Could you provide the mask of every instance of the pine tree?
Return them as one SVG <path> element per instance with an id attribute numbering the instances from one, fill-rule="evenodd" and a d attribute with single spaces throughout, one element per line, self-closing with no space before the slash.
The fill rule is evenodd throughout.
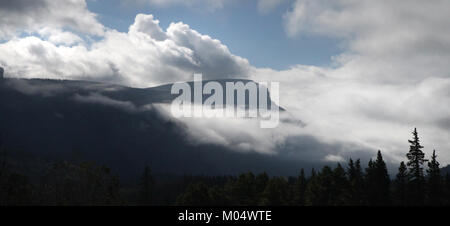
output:
<path id="1" fill-rule="evenodd" d="M 427 171 L 428 177 L 428 204 L 436 206 L 437 205 L 441 205 L 442 203 L 442 179 L 440 173 L 439 162 L 436 160 L 437 156 L 435 153 L 435 150 L 433 150 L 433 154 L 429 163 L 428 161 L 428 167 Z"/>
<path id="2" fill-rule="evenodd" d="M 396 205 L 405 206 L 407 203 L 407 191 L 408 175 L 406 166 L 403 161 L 400 164 L 397 175 L 396 174 L 395 185 L 394 193 L 396 200 Z"/>
<path id="3" fill-rule="evenodd" d="M 314 170 L 314 175 L 310 179 L 307 186 L 306 193 L 306 205 L 319 206 L 323 206 L 332 205 L 332 197 L 334 193 L 333 190 L 333 170 L 328 166 L 324 166 L 320 172 L 316 174 Z"/>
<path id="4" fill-rule="evenodd" d="M 406 156 L 408 160 L 407 165 L 409 170 L 408 171 L 408 203 L 411 205 L 423 205 L 425 200 L 425 180 L 423 172 L 423 165 L 426 161 L 424 152 L 421 150 L 424 148 L 420 143 L 416 127 L 413 132 L 413 139 L 408 141 L 410 144 L 410 149 Z"/>
<path id="5" fill-rule="evenodd" d="M 285 178 L 281 177 L 274 177 L 269 180 L 267 185 L 262 195 L 262 197 L 259 204 L 261 205 L 276 206 L 283 206 L 289 204 L 288 195 L 289 190 L 289 186 Z"/>
<path id="6" fill-rule="evenodd" d="M 380 151 L 378 151 L 376 160 L 374 163 L 371 159 L 369 162 L 369 165 L 367 169 L 367 181 L 368 201 L 370 205 L 378 205 L 376 206 L 385 205 L 391 205 L 390 190 L 390 179 L 388 174 L 386 165 L 383 159 Z"/>
<path id="7" fill-rule="evenodd" d="M 347 175 L 348 174 L 350 180 L 354 178 L 355 176 L 355 171 L 356 171 L 354 162 L 353 161 L 351 157 L 349 160 L 347 171 Z"/>
<path id="8" fill-rule="evenodd" d="M 315 169 L 314 166 L 311 170 L 311 174 L 310 178 L 312 178 L 316 176 L 317 174 Z"/>
<path id="9" fill-rule="evenodd" d="M 375 185 L 376 187 L 374 164 L 372 159 L 370 159 L 368 163 L 368 167 L 365 170 L 365 182 L 364 186 L 366 189 L 366 194 L 367 204 L 371 205 L 374 201 L 372 200 L 376 199 L 375 200 L 377 199 L 372 197 L 376 196 L 373 194 L 377 192 L 377 189 L 373 186 Z"/>
<path id="10" fill-rule="evenodd" d="M 256 180 L 256 191 L 257 193 L 256 197 L 260 197 L 265 188 L 266 187 L 269 180 L 269 177 L 265 171 L 257 176 L 255 180 Z"/>
<path id="11" fill-rule="evenodd" d="M 330 198 L 331 205 L 335 205 L 340 206 L 344 205 L 348 203 L 348 194 L 349 184 L 347 178 L 346 173 L 343 167 L 338 163 L 337 167 L 333 170 L 333 181 L 331 189 L 332 194 Z"/>
<path id="12" fill-rule="evenodd" d="M 186 189 L 186 191 L 178 196 L 176 202 L 177 205 L 190 206 L 208 206 L 213 204 L 211 199 L 209 190 L 206 184 L 202 182 L 198 182 L 194 183 L 190 183 Z"/>
<path id="13" fill-rule="evenodd" d="M 314 168 L 312 168 L 311 172 L 311 176 L 308 178 L 305 193 L 305 205 L 310 206 L 318 205 L 316 196 L 319 196 L 318 191 L 318 178 L 316 172 Z"/>
<path id="14" fill-rule="evenodd" d="M 359 158 L 355 164 L 351 158 L 350 158 L 347 171 L 348 176 L 349 180 L 349 200 L 348 200 L 350 205 L 363 205 L 364 203 L 364 184 L 363 173 L 361 167 Z"/>
<path id="15" fill-rule="evenodd" d="M 306 182 L 306 178 L 305 176 L 304 169 L 302 168 L 295 184 L 294 189 L 294 205 L 298 205 L 302 206 L 305 205 L 305 198 Z"/>
<path id="16" fill-rule="evenodd" d="M 240 205 L 248 206 L 249 205 L 256 205 L 258 201 L 257 192 L 258 189 L 257 186 L 254 174 L 250 172 L 243 174 L 241 174 L 235 182 L 233 187 L 232 189 L 232 193 L 234 200 L 238 201 Z"/>
<path id="17" fill-rule="evenodd" d="M 380 206 L 381 205 L 390 205 L 391 203 L 390 190 L 390 179 L 387 168 L 386 164 L 383 159 L 381 153 L 381 151 L 378 151 L 377 156 L 376 163 L 375 161 L 375 166 L 379 183 L 379 192 L 381 197 L 379 201 Z"/>
<path id="18" fill-rule="evenodd" d="M 446 173 L 444 181 L 444 194 L 445 192 L 444 196 L 445 196 L 444 200 L 444 204 L 446 205 L 450 205 L 450 174 L 448 173 Z"/>
<path id="19" fill-rule="evenodd" d="M 223 187 L 216 185 L 214 185 L 208 189 L 209 191 L 209 196 L 211 205 L 220 206 L 232 205 L 231 201 L 229 200 L 227 194 L 226 196 L 225 191 Z"/>
<path id="20" fill-rule="evenodd" d="M 151 205 L 152 203 L 152 194 L 154 185 L 154 181 L 152 176 L 151 174 L 151 170 L 149 166 L 146 166 L 144 170 L 143 174 L 141 178 L 140 187 L 140 196 L 139 201 L 141 205 Z"/>

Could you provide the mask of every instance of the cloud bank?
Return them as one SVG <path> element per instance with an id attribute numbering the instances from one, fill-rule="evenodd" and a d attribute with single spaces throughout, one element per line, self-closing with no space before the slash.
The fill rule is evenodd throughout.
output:
<path id="1" fill-rule="evenodd" d="M 450 157 L 446 152 L 450 147 L 448 122 L 450 121 L 450 109 L 447 104 L 450 100 L 450 67 L 448 63 L 450 59 L 450 23 L 447 18 L 450 12 L 449 1 L 417 1 L 399 2 L 385 1 L 321 0 L 317 1 L 297 0 L 284 16 L 284 24 L 287 35 L 293 37 L 305 35 L 318 35 L 329 36 L 340 39 L 343 49 L 342 53 L 334 57 L 331 65 L 324 67 L 297 65 L 288 70 L 278 71 L 267 69 L 257 69 L 252 78 L 264 80 L 271 79 L 281 82 L 280 104 L 288 109 L 308 124 L 304 129 L 314 136 L 327 140 L 354 142 L 372 149 L 382 149 L 391 160 L 404 160 L 404 154 L 408 149 L 407 139 L 411 137 L 410 133 L 414 127 L 418 128 L 427 153 L 431 153 L 435 147 L 441 155 L 441 161 L 449 163 Z"/>

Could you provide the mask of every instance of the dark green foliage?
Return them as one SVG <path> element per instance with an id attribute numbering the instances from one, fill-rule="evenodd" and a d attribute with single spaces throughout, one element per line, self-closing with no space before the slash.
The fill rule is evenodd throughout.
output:
<path id="1" fill-rule="evenodd" d="M 315 177 L 316 175 L 316 173 L 315 168 L 312 168 L 311 173 L 311 178 Z"/>
<path id="2" fill-rule="evenodd" d="M 212 200 L 209 194 L 209 190 L 207 186 L 202 182 L 196 182 L 198 183 L 193 183 L 189 185 L 184 193 L 180 195 L 178 199 L 177 200 L 177 205 L 182 205 L 182 206 L 186 205 L 191 206 L 203 206 L 210 205 L 212 204 Z"/>
<path id="3" fill-rule="evenodd" d="M 38 190 L 40 199 L 38 203 L 44 203 L 54 205 L 117 205 L 121 203 L 121 200 L 119 194 L 119 181 L 117 177 L 111 174 L 110 169 L 104 166 L 98 166 L 91 163 L 86 163 L 74 164 L 66 162 L 62 162 L 58 163 L 55 163 L 45 174 Z"/>
<path id="4" fill-rule="evenodd" d="M 349 180 L 349 187 L 348 204 L 351 205 L 363 205 L 365 204 L 364 189 L 364 177 L 360 163 L 359 159 L 354 163 L 352 159 L 350 158 L 347 171 L 348 176 Z"/>
<path id="5" fill-rule="evenodd" d="M 323 206 L 364 205 L 384 206 L 389 205 L 450 205 L 450 175 L 440 176 L 445 173 L 445 168 L 440 169 L 435 150 L 427 166 L 426 177 L 422 174 L 425 155 L 419 153 L 421 148 L 416 129 L 408 157 L 409 165 L 401 162 L 395 180 L 391 183 L 386 164 L 379 150 L 375 160 L 370 160 L 364 174 L 360 160 L 354 161 L 350 158 L 346 169 L 339 164 L 334 168 L 325 165 L 319 172 L 312 169 L 309 178 L 302 169 L 297 177 L 270 177 L 266 172 L 256 175 L 250 172 L 234 176 L 182 176 L 152 175 L 150 168 L 145 167 L 140 179 L 126 185 L 125 189 L 120 188 L 118 178 L 110 172 L 109 168 L 89 163 L 58 162 L 53 164 L 45 163 L 42 173 L 35 169 L 31 173 L 13 168 L 17 163 L 6 157 L 3 150 L 0 154 L 0 205 L 157 205 L 222 206 L 239 205 L 243 206 L 264 205 L 276 206 L 295 205 Z M 423 193 L 418 193 L 417 179 L 423 177 Z"/>
<path id="6" fill-rule="evenodd" d="M 296 182 L 294 186 L 293 197 L 294 198 L 293 203 L 294 205 L 298 205 L 302 206 L 305 205 L 305 194 L 307 182 L 304 171 L 304 169 L 302 168 Z"/>
<path id="7" fill-rule="evenodd" d="M 443 197 L 444 195 L 444 204 L 446 205 L 450 205 L 450 174 L 447 173 L 444 180 L 444 184 L 443 188 L 444 192 Z"/>
<path id="8" fill-rule="evenodd" d="M 272 177 L 268 182 L 266 187 L 263 192 L 259 203 L 260 205 L 279 206 L 288 205 L 290 200 L 288 200 L 289 188 L 288 184 L 285 178 L 281 177 Z"/>
<path id="9" fill-rule="evenodd" d="M 321 171 L 317 175 L 313 175 L 310 179 L 307 186 L 305 194 L 305 201 L 306 205 L 318 206 L 337 205 L 346 205 L 348 186 L 349 186 L 345 171 L 339 163 L 334 170 L 327 166 L 323 167 Z"/>
<path id="10" fill-rule="evenodd" d="M 144 170 L 144 172 L 141 179 L 140 188 L 140 194 L 139 201 L 141 205 L 151 205 L 152 203 L 152 199 L 154 183 L 153 176 L 152 178 L 150 167 L 148 166 L 146 166 Z"/>
<path id="11" fill-rule="evenodd" d="M 395 204 L 398 205 L 403 206 L 407 205 L 407 192 L 408 178 L 408 174 L 406 166 L 403 161 L 400 164 L 396 178 L 394 182 L 394 190 Z"/>
<path id="12" fill-rule="evenodd" d="M 258 188 L 257 186 L 256 179 L 253 173 L 250 172 L 245 174 L 241 174 L 231 187 L 231 193 L 233 197 L 233 200 L 235 200 L 239 201 L 239 205 L 246 205 L 244 206 L 252 205 L 256 205 L 258 201 L 257 199 L 258 191 L 257 193 Z"/>
<path id="13" fill-rule="evenodd" d="M 442 203 L 442 180 L 440 172 L 439 163 L 436 159 L 437 155 L 435 154 L 435 150 L 433 150 L 433 154 L 429 163 L 428 161 L 427 177 L 428 175 L 428 187 L 427 191 L 428 197 L 428 204 L 431 205 L 441 205 Z"/>
<path id="14" fill-rule="evenodd" d="M 424 152 L 421 150 L 424 148 L 420 143 L 416 127 L 413 132 L 413 139 L 408 141 L 410 144 L 410 149 L 406 156 L 408 160 L 407 165 L 409 170 L 408 173 L 409 177 L 408 202 L 409 205 L 423 205 L 425 201 L 425 180 L 423 172 L 423 166 L 426 161 Z"/>
<path id="15" fill-rule="evenodd" d="M 232 203 L 230 199 L 227 195 L 227 193 L 224 188 L 216 185 L 212 187 L 209 190 L 210 201 L 213 205 L 224 206 L 232 205 Z"/>
<path id="16" fill-rule="evenodd" d="M 387 205 L 391 204 L 390 193 L 390 179 L 388 174 L 386 165 L 383 159 L 380 151 L 378 151 L 376 160 L 374 163 L 371 159 L 369 162 L 368 167 L 366 170 L 366 186 L 368 195 L 368 204 L 378 206 L 383 205 Z"/>
<path id="17" fill-rule="evenodd" d="M 264 190 L 267 185 L 268 182 L 270 178 L 266 172 L 259 174 L 256 178 L 256 190 L 258 194 L 261 194 Z"/>
<path id="18" fill-rule="evenodd" d="M 332 205 L 338 205 L 336 206 L 345 205 L 348 203 L 348 199 L 349 183 L 347 178 L 345 169 L 338 163 L 337 167 L 334 169 L 333 173 L 333 177 L 332 194 L 331 201 Z"/>
<path id="19" fill-rule="evenodd" d="M 325 166 L 318 174 L 311 178 L 306 190 L 306 205 L 321 206 L 329 205 L 333 205 L 334 188 L 333 187 L 333 171 L 329 166 Z"/>
<path id="20" fill-rule="evenodd" d="M 320 195 L 321 196 L 319 188 L 319 177 L 316 172 L 314 168 L 312 168 L 311 173 L 311 175 L 308 181 L 305 192 L 305 205 L 310 206 L 316 205 L 320 205 L 318 200 L 319 200 Z"/>
<path id="21" fill-rule="evenodd" d="M 29 182 L 27 177 L 23 175 L 16 173 L 6 174 L 2 174 L 1 185 L 1 189 L 0 187 L 1 192 L 0 205 L 28 205 L 33 204 L 32 197 L 33 186 Z"/>

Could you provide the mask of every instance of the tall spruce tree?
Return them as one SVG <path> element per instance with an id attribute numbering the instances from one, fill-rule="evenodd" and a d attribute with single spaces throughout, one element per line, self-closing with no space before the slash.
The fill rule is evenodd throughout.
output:
<path id="1" fill-rule="evenodd" d="M 443 187 L 444 191 L 444 204 L 446 205 L 450 205 L 450 174 L 448 173 L 446 173 L 444 180 L 444 189 Z"/>
<path id="2" fill-rule="evenodd" d="M 349 184 L 347 178 L 345 169 L 342 167 L 340 163 L 339 162 L 337 166 L 333 171 L 333 181 L 331 189 L 332 193 L 330 201 L 332 205 L 340 206 L 345 205 L 348 203 L 348 196 Z"/>
<path id="3" fill-rule="evenodd" d="M 356 172 L 354 161 L 353 161 L 351 157 L 349 160 L 347 171 L 347 175 L 348 174 L 350 182 L 355 176 Z"/>
<path id="4" fill-rule="evenodd" d="M 313 169 L 311 177 L 308 182 L 306 193 L 306 205 L 315 206 L 324 206 L 331 205 L 331 197 L 333 194 L 332 188 L 333 184 L 333 170 L 328 166 L 324 166 L 320 172 L 316 173 L 314 169 Z"/>
<path id="5" fill-rule="evenodd" d="M 420 143 L 416 127 L 413 132 L 413 139 L 408 141 L 410 144 L 410 149 L 406 156 L 408 160 L 407 164 L 408 168 L 408 205 L 423 205 L 425 200 L 425 180 L 423 170 L 423 165 L 426 161 L 424 152 L 421 150 L 424 148 Z"/>
<path id="6" fill-rule="evenodd" d="M 348 203 L 351 205 L 362 205 L 365 203 L 364 200 L 364 176 L 361 167 L 359 158 L 355 163 L 351 158 L 350 158 L 347 171 L 349 182 L 349 196 Z"/>
<path id="7" fill-rule="evenodd" d="M 319 195 L 318 192 L 318 180 L 316 172 L 314 168 L 312 168 L 311 171 L 311 175 L 307 180 L 307 184 L 305 192 L 305 205 L 308 206 L 318 205 L 317 202 L 317 198 L 315 198 Z"/>
<path id="8" fill-rule="evenodd" d="M 381 151 L 378 151 L 376 160 L 374 163 L 371 159 L 369 162 L 368 168 L 366 169 L 367 179 L 366 178 L 368 204 L 378 206 L 391 205 L 390 188 L 390 179 L 388 174 L 386 165 L 382 157 Z"/>
<path id="9" fill-rule="evenodd" d="M 260 201 L 259 205 L 270 206 L 284 206 L 289 204 L 289 199 L 288 195 L 289 191 L 289 187 L 288 183 L 286 179 L 282 177 L 274 177 L 269 180 L 260 200 Z"/>
<path id="10" fill-rule="evenodd" d="M 312 168 L 311 173 L 311 178 L 315 177 L 316 176 L 316 172 L 314 168 Z"/>
<path id="11" fill-rule="evenodd" d="M 238 201 L 240 205 L 248 206 L 249 205 L 256 205 L 258 201 L 258 199 L 257 195 L 259 189 L 257 186 L 255 175 L 251 172 L 241 174 L 238 178 L 234 183 L 234 185 L 232 189 L 232 195 L 234 198 L 234 200 Z"/>
<path id="12" fill-rule="evenodd" d="M 365 176 L 361 166 L 361 162 L 359 158 L 355 163 L 355 168 L 357 175 L 357 186 L 361 196 L 360 197 L 360 204 L 366 204 L 365 190 L 364 185 L 364 176 Z"/>
<path id="13" fill-rule="evenodd" d="M 184 192 L 177 197 L 176 201 L 176 205 L 189 206 L 208 206 L 213 205 L 208 186 L 203 182 L 194 182 L 189 184 Z"/>
<path id="14" fill-rule="evenodd" d="M 407 190 L 408 178 L 408 174 L 406 166 L 403 161 L 400 164 L 396 178 L 394 184 L 394 190 L 395 204 L 398 205 L 403 206 L 407 205 Z"/>
<path id="15" fill-rule="evenodd" d="M 294 205 L 298 205 L 302 206 L 305 205 L 305 198 L 306 182 L 306 178 L 305 176 L 304 169 L 302 168 L 295 184 L 294 189 Z"/>
<path id="16" fill-rule="evenodd" d="M 153 178 L 151 174 L 151 170 L 149 166 L 146 166 L 143 173 L 141 178 L 140 185 L 139 203 L 142 205 L 151 205 L 153 200 L 152 201 L 152 196 L 154 184 L 154 182 Z"/>
<path id="17" fill-rule="evenodd" d="M 364 187 L 366 188 L 366 192 L 367 204 L 371 204 L 371 202 L 370 200 L 372 196 L 373 191 L 372 190 L 372 184 L 374 184 L 374 164 L 372 159 L 369 159 L 368 165 L 365 169 Z"/>
<path id="18" fill-rule="evenodd" d="M 442 203 L 442 180 L 440 172 L 439 163 L 436 159 L 437 155 L 435 154 L 435 150 L 433 150 L 433 154 L 430 161 L 428 163 L 427 176 L 428 174 L 428 187 L 427 192 L 428 202 L 426 202 L 430 205 L 434 205 L 434 206 L 443 204 Z"/>
<path id="19" fill-rule="evenodd" d="M 265 172 L 264 172 L 256 176 L 255 180 L 256 188 L 256 197 L 260 197 L 265 188 L 266 187 L 269 180 L 269 177 L 267 173 Z"/>

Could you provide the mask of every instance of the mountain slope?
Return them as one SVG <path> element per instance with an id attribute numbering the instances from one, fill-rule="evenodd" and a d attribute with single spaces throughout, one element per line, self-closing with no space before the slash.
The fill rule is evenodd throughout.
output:
<path id="1" fill-rule="evenodd" d="M 264 155 L 253 152 L 241 153 L 216 145 L 191 145 L 185 133 L 184 124 L 163 117 L 157 110 L 151 108 L 141 111 L 142 107 L 152 103 L 168 103 L 174 98 L 169 92 L 170 85 L 145 89 L 138 89 L 99 83 L 80 81 L 71 81 L 7 79 L 0 83 L 0 132 L 3 146 L 11 150 L 20 150 L 48 160 L 88 160 L 105 164 L 116 170 L 123 176 L 137 176 L 146 164 L 150 165 L 155 173 L 190 174 L 232 174 L 251 170 L 255 172 L 268 171 L 274 174 L 295 175 L 302 166 L 307 166 L 296 161 L 274 156 Z"/>

